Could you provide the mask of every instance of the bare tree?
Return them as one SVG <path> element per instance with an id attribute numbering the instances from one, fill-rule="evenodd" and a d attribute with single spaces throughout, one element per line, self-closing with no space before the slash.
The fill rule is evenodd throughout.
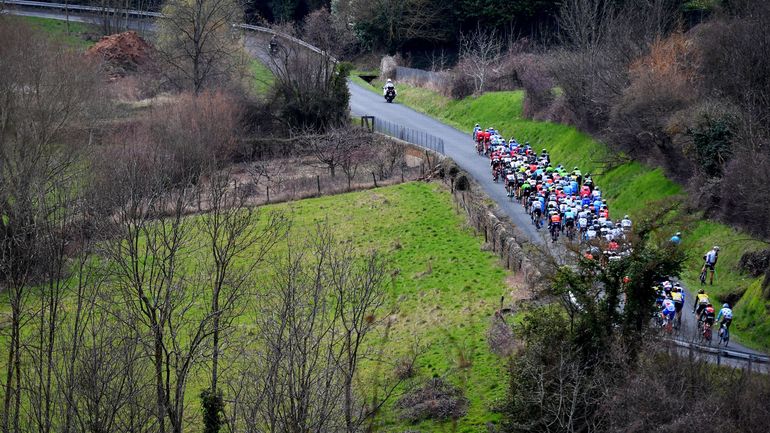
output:
<path id="1" fill-rule="evenodd" d="M 174 191 L 167 191 L 168 180 L 159 165 L 142 166 L 141 155 L 128 154 L 113 168 L 117 186 L 112 197 L 113 221 L 108 227 L 110 237 L 105 244 L 105 252 L 114 265 L 114 279 L 123 296 L 127 327 L 138 335 L 148 337 L 143 343 L 147 358 L 151 361 L 155 395 L 154 411 L 157 431 L 163 433 L 167 431 L 167 423 L 173 433 L 183 432 L 186 390 L 189 376 L 198 365 L 204 344 L 211 333 L 210 322 L 214 316 L 209 312 L 196 312 L 196 303 L 205 297 L 200 275 L 187 271 L 185 267 L 195 262 L 197 246 L 192 239 L 194 222 L 185 216 L 186 210 L 192 207 L 195 195 L 193 189 L 186 183 Z"/>
<path id="2" fill-rule="evenodd" d="M 366 355 L 363 348 L 370 333 L 379 322 L 377 316 L 384 301 L 383 282 L 386 276 L 383 259 L 375 252 L 361 257 L 350 248 L 338 247 L 340 242 L 331 234 L 327 225 L 322 223 L 314 233 L 297 242 L 289 239 L 286 252 L 278 259 L 272 275 L 270 289 L 261 296 L 256 352 L 251 355 L 254 363 L 244 374 L 244 381 L 238 385 L 239 415 L 248 432 L 287 431 L 297 432 L 336 431 L 356 431 L 378 406 L 366 406 L 357 381 L 359 364 Z"/>
<path id="3" fill-rule="evenodd" d="M 373 140 L 372 135 L 359 128 L 343 127 L 318 134 L 314 133 L 308 133 L 301 136 L 301 140 L 305 142 L 319 163 L 328 168 L 330 175 L 334 179 L 338 167 L 342 168 L 348 179 L 348 186 L 357 169 L 360 158 L 359 151 L 364 148 L 371 147 Z"/>
<path id="4" fill-rule="evenodd" d="M 328 51 L 319 53 L 282 37 L 278 39 L 279 48 L 277 53 L 270 53 L 266 45 L 260 55 L 270 59 L 269 64 L 275 78 L 275 97 L 282 99 L 278 116 L 285 124 L 296 130 L 309 130 L 316 131 L 339 127 L 347 123 L 349 116 L 349 92 L 347 88 L 347 77 L 350 71 L 350 65 L 343 63 L 338 64 Z M 280 34 L 299 36 L 293 27 L 284 25 L 277 28 Z"/>
<path id="5" fill-rule="evenodd" d="M 75 54 L 31 33 L 25 26 L 4 22 L 0 29 L 0 37 L 4 42 L 0 48 L 0 129 L 0 215 L 0 283 L 8 292 L 11 315 L 9 346 L 1 418 L 3 432 L 20 432 L 20 413 L 22 409 L 22 325 L 29 324 L 25 302 L 32 282 L 45 285 L 47 276 L 60 279 L 52 285 L 58 291 L 64 274 L 61 250 L 63 238 L 53 232 L 69 222 L 71 215 L 66 212 L 67 200 L 51 191 L 65 191 L 75 163 L 74 148 L 70 147 L 68 138 L 77 137 L 79 128 L 72 128 L 77 121 L 86 126 L 92 99 L 99 88 L 95 70 Z M 47 354 L 56 343 L 49 333 L 40 348 L 46 361 L 39 365 L 43 387 L 49 389 L 51 355 Z M 51 320 L 48 325 L 56 327 L 60 291 L 48 298 L 44 320 Z M 44 406 L 38 420 L 46 429 L 50 429 L 50 405 Z M 46 259 L 56 249 L 56 263 L 48 263 Z M 46 233 L 40 221 L 47 219 L 51 224 Z"/>
<path id="6" fill-rule="evenodd" d="M 238 55 L 241 45 L 233 38 L 232 24 L 239 22 L 244 12 L 235 0 L 166 0 L 163 9 L 164 18 L 156 21 L 159 30 L 157 47 L 166 67 L 166 77 L 178 87 L 191 89 L 197 94 L 206 87 L 215 86 L 227 81 L 238 65 Z"/>
<path id="7" fill-rule="evenodd" d="M 413 39 L 432 41 L 447 41 L 451 34 L 437 25 L 447 11 L 439 3 L 429 0 L 350 0 L 348 8 L 353 18 L 353 22 L 368 22 L 379 31 L 381 43 L 391 52 L 398 50 L 405 43 Z"/>
<path id="8" fill-rule="evenodd" d="M 278 214 L 268 215 L 265 223 L 259 224 L 260 213 L 255 209 L 246 206 L 247 191 L 231 179 L 229 170 L 212 174 L 205 187 L 206 213 L 201 216 L 202 231 L 205 235 L 210 255 L 206 260 L 211 289 L 209 311 L 212 316 L 211 345 L 211 379 L 208 397 L 220 402 L 222 398 L 218 386 L 220 357 L 222 350 L 222 341 L 229 329 L 233 319 L 241 315 L 244 305 L 241 301 L 248 298 L 251 294 L 245 284 L 252 281 L 251 275 L 282 235 L 285 223 L 284 218 Z M 206 413 L 207 419 L 217 420 L 220 413 Z M 219 423 L 213 422 L 208 432 L 216 432 L 219 428 Z M 204 411 L 209 408 L 204 400 Z M 222 407 L 222 403 L 212 407 Z"/>
<path id="9" fill-rule="evenodd" d="M 346 431 L 352 433 L 358 432 L 364 421 L 375 412 L 372 408 L 368 408 L 362 399 L 357 399 L 355 395 L 356 375 L 361 360 L 364 355 L 362 346 L 368 335 L 374 328 L 378 320 L 377 314 L 385 302 L 384 283 L 386 274 L 386 263 L 376 252 L 372 252 L 362 261 L 357 258 L 348 246 L 347 248 L 333 252 L 329 264 L 329 275 L 336 299 L 340 326 L 341 340 L 338 366 L 342 376 L 343 392 L 343 407 Z"/>
<path id="10" fill-rule="evenodd" d="M 475 93 L 479 93 L 483 92 L 488 80 L 493 73 L 495 68 L 499 63 L 502 50 L 502 41 L 495 30 L 489 31 L 479 28 L 469 34 L 465 34 L 461 35 L 460 46 L 460 62 L 458 66 L 463 74 L 472 78 L 474 82 Z"/>
<path id="11" fill-rule="evenodd" d="M 338 315 L 329 285 L 328 265 L 332 247 L 328 233 L 321 232 L 308 241 L 297 244 L 289 241 L 287 253 L 277 265 L 271 287 L 262 299 L 259 318 L 261 355 L 258 364 L 265 369 L 256 373 L 252 387 L 262 394 L 250 397 L 254 418 L 246 421 L 249 425 L 248 431 L 291 431 L 295 432 L 338 431 L 342 426 L 340 403 L 343 391 L 337 369 Z"/>
<path id="12" fill-rule="evenodd" d="M 389 138 L 378 136 L 374 137 L 373 149 L 374 153 L 372 160 L 377 171 L 381 179 L 386 179 L 393 175 L 396 168 L 404 169 L 406 165 L 406 147 L 401 143 Z"/>
<path id="13" fill-rule="evenodd" d="M 319 48 L 324 51 L 331 53 L 338 58 L 350 53 L 355 45 L 356 41 L 355 35 L 349 24 L 349 21 L 345 21 L 339 16 L 331 14 L 327 8 L 323 7 L 310 13 L 304 20 L 302 28 L 303 40 Z"/>

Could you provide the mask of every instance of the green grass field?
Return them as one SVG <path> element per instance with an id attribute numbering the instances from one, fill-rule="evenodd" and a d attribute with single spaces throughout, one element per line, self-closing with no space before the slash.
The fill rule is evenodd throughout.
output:
<path id="1" fill-rule="evenodd" d="M 261 62 L 257 60 L 252 60 L 249 65 L 249 69 L 253 76 L 253 90 L 259 95 L 265 95 L 273 85 L 275 79 L 271 71 Z"/>
<path id="2" fill-rule="evenodd" d="M 578 165 L 584 173 L 589 172 L 596 175 L 597 185 L 606 193 L 614 219 L 628 213 L 635 219 L 644 218 L 655 208 L 674 200 L 681 200 L 684 191 L 681 186 L 666 178 L 662 170 L 651 168 L 637 162 L 628 162 L 606 169 L 605 161 L 611 160 L 611 152 L 606 146 L 571 126 L 522 119 L 523 91 L 494 92 L 455 101 L 430 90 L 398 83 L 398 102 L 430 115 L 461 130 L 470 133 L 475 122 L 501 130 L 505 137 L 515 136 L 519 141 L 529 141 L 537 151 L 547 148 L 554 162 L 564 164 L 568 169 Z M 703 254 L 714 245 L 722 247 L 714 286 L 706 288 L 708 293 L 721 302 L 731 294 L 745 294 L 735 308 L 736 319 L 733 323 L 734 334 L 740 342 L 748 346 L 766 350 L 770 349 L 770 303 L 758 297 L 760 280 L 744 275 L 736 267 L 743 252 L 767 248 L 767 244 L 720 223 L 694 218 L 695 222 L 670 226 L 671 233 L 660 233 L 667 238 L 677 230 L 684 233 L 683 246 L 688 252 L 688 263 L 683 278 L 690 287 L 698 288 L 698 278 Z"/>
<path id="3" fill-rule="evenodd" d="M 69 22 L 69 32 L 66 21 L 36 17 L 16 16 L 10 16 L 5 19 L 18 20 L 27 23 L 34 29 L 43 32 L 53 39 L 75 48 L 84 50 L 96 43 L 89 36 L 99 34 L 99 30 L 93 25 L 79 22 Z"/>
<path id="4" fill-rule="evenodd" d="M 375 249 L 385 254 L 396 274 L 386 285 L 387 301 L 379 314 L 396 316 L 387 340 L 381 338 L 382 327 L 373 334 L 370 343 L 376 351 L 381 348 L 389 361 L 395 361 L 409 353 L 416 340 L 423 350 L 417 360 L 418 380 L 441 376 L 462 388 L 470 401 L 468 414 L 455 424 L 425 421 L 413 426 L 399 420 L 390 402 L 377 420 L 382 432 L 401 432 L 409 429 L 434 432 L 486 432 L 485 423 L 499 419 L 489 408 L 506 393 L 505 362 L 490 353 L 486 340 L 486 328 L 501 296 L 510 291 L 505 280 L 511 275 L 499 265 L 496 256 L 481 249 L 483 241 L 466 226 L 463 216 L 454 210 L 450 195 L 442 185 L 414 182 L 354 193 L 310 199 L 263 207 L 263 211 L 278 210 L 285 212 L 292 220 L 291 237 L 302 239 L 314 230 L 319 221 L 327 221 L 338 240 L 353 243 L 355 248 L 364 251 Z M 204 373 L 191 379 L 187 394 L 189 409 L 188 431 L 200 431 L 198 392 L 208 383 L 208 376 Z M 373 376 L 392 377 L 393 369 L 363 363 L 361 377 L 366 381 Z M 237 322 L 238 333 L 250 333 L 256 311 L 246 311 Z M 1 295 L 2 317 L 0 324 L 7 323 L 8 298 Z M 286 246 L 278 246 L 273 253 L 279 255 Z M 461 357 L 469 361 L 469 366 L 461 367 Z M 69 308 L 75 301 L 70 298 L 64 307 Z M 35 302 L 29 301 L 30 308 L 34 308 Z"/>

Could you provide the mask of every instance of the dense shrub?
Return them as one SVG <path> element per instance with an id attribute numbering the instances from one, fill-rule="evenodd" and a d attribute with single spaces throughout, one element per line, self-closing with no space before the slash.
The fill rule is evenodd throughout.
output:
<path id="1" fill-rule="evenodd" d="M 530 53 L 511 56 L 507 63 L 515 70 L 517 79 L 521 86 L 526 92 L 523 115 L 530 118 L 543 118 L 543 110 L 547 109 L 553 101 L 553 88 L 555 84 L 548 71 L 543 57 Z"/>
<path id="2" fill-rule="evenodd" d="M 770 249 L 759 251 L 750 251 L 743 254 L 739 262 L 740 269 L 755 277 L 762 275 L 769 266 L 770 268 Z"/>
<path id="3" fill-rule="evenodd" d="M 455 71 L 451 73 L 448 83 L 448 89 L 446 89 L 444 93 L 448 96 L 455 99 L 461 99 L 470 96 L 474 93 L 474 86 L 472 78 L 464 74 Z"/>

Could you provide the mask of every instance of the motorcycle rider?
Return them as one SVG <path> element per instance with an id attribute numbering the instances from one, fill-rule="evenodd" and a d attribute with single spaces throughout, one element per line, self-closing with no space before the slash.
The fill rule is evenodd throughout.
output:
<path id="1" fill-rule="evenodd" d="M 390 78 L 388 78 L 384 86 L 383 87 L 383 96 L 387 95 L 388 90 L 392 89 L 394 93 L 395 96 L 397 96 L 397 92 L 394 84 Z"/>

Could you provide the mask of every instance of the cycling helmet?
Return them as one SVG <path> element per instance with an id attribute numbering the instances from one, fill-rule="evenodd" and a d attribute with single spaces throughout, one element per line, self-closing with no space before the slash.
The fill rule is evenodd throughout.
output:
<path id="1" fill-rule="evenodd" d="M 698 294 L 705 294 L 705 293 L 704 289 L 700 289 L 698 292 Z"/>
<path id="2" fill-rule="evenodd" d="M 629 219 L 629 215 L 625 215 L 624 218 L 625 219 Z"/>
<path id="3" fill-rule="evenodd" d="M 676 236 L 678 237 L 681 236 L 681 232 L 676 232 L 675 235 Z"/>
<path id="4" fill-rule="evenodd" d="M 481 126 L 477 123 L 476 125 L 475 123 L 475 127 L 479 127 Z"/>
<path id="5" fill-rule="evenodd" d="M 710 303 L 707 303 L 707 307 L 712 307 L 713 309 L 713 307 L 712 303 L 708 302 Z"/>
<path id="6" fill-rule="evenodd" d="M 579 169 L 576 165 L 573 170 L 579 170 Z"/>
<path id="7" fill-rule="evenodd" d="M 547 153 L 547 151 L 544 147 L 542 150 L 542 153 Z"/>
<path id="8" fill-rule="evenodd" d="M 388 83 L 391 83 L 392 81 L 389 77 L 387 80 Z"/>
<path id="9" fill-rule="evenodd" d="M 719 246 L 715 246 L 712 248 L 716 251 L 719 251 L 720 249 L 720 247 Z"/>
<path id="10" fill-rule="evenodd" d="M 725 308 L 730 308 L 730 305 L 728 303 L 724 303 L 722 307 Z"/>

